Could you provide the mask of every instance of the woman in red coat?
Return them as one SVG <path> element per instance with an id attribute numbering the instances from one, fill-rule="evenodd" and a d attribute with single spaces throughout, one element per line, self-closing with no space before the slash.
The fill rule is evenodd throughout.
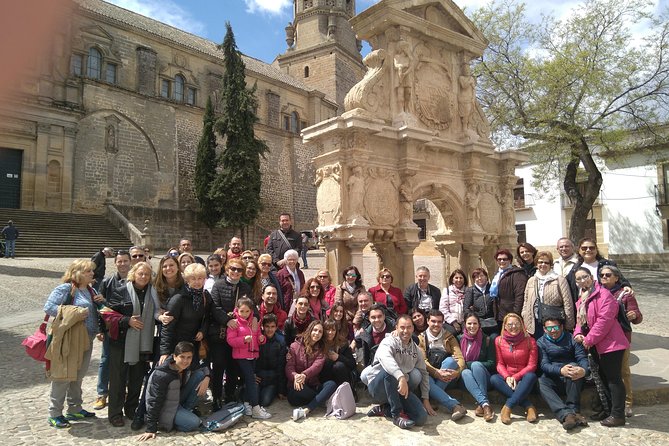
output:
<path id="1" fill-rule="evenodd" d="M 537 411 L 528 399 L 529 394 L 535 386 L 537 379 L 535 372 L 538 360 L 538 352 L 536 342 L 533 337 L 527 334 L 522 319 L 516 313 L 508 313 L 504 318 L 502 325 L 502 333 L 495 340 L 497 362 L 496 367 L 497 373 L 491 377 L 491 386 L 508 398 L 501 410 L 500 419 L 505 424 L 511 424 L 511 412 L 514 406 L 519 405 L 526 409 L 527 421 L 532 423 L 537 421 Z"/>
<path id="2" fill-rule="evenodd" d="M 400 288 L 392 286 L 393 276 L 390 270 L 386 268 L 382 268 L 379 272 L 377 276 L 378 285 L 373 287 L 368 290 L 374 301 L 383 305 L 390 309 L 394 310 L 397 315 L 406 314 L 408 310 L 407 305 Z"/>

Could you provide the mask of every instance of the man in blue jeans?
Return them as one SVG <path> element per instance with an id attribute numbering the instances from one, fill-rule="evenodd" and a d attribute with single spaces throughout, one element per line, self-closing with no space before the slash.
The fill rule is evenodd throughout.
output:
<path id="1" fill-rule="evenodd" d="M 15 246 L 16 240 L 19 236 L 19 231 L 14 225 L 12 220 L 9 220 L 6 226 L 2 229 L 2 234 L 5 240 L 5 258 L 15 258 Z"/>
<path id="2" fill-rule="evenodd" d="M 368 412 L 368 416 L 384 416 L 392 418 L 395 425 L 402 429 L 407 429 L 415 425 L 421 426 L 427 421 L 427 415 L 435 415 L 429 401 L 429 377 L 426 367 L 423 353 L 412 340 L 414 328 L 410 316 L 404 314 L 398 318 L 395 332 L 386 336 L 380 343 L 376 354 L 374 363 L 363 372 L 369 392 L 374 402 L 380 405 L 374 407 Z M 419 386 L 420 398 L 410 390 Z"/>

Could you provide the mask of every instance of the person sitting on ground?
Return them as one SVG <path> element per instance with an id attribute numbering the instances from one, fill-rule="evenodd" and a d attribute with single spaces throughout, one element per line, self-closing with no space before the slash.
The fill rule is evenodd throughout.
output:
<path id="1" fill-rule="evenodd" d="M 564 320 L 549 317 L 544 319 L 544 335 L 537 342 L 542 374 L 539 378 L 539 392 L 565 430 L 570 430 L 580 425 L 587 426 L 587 421 L 580 413 L 580 406 L 581 392 L 589 367 L 588 356 L 582 345 L 575 342 L 571 333 L 565 331 Z M 566 395 L 566 400 L 562 399 L 559 395 Z"/>
<path id="2" fill-rule="evenodd" d="M 276 286 L 270 283 L 263 288 L 262 293 L 262 301 L 259 307 L 259 319 L 263 320 L 265 315 L 270 314 L 274 314 L 277 320 L 276 322 L 279 330 L 283 333 L 284 328 L 287 317 L 287 313 L 277 306 L 278 294 L 278 290 Z"/>
<path id="3" fill-rule="evenodd" d="M 356 349 L 354 338 L 353 326 L 346 321 L 345 314 L 345 310 L 342 303 L 334 303 L 330 310 L 328 318 L 334 320 L 336 325 L 338 333 L 344 333 L 349 342 L 352 350 Z"/>
<path id="4" fill-rule="evenodd" d="M 286 389 L 285 368 L 287 349 L 285 342 L 284 336 L 278 331 L 277 318 L 275 314 L 269 313 L 262 316 L 262 321 L 263 333 L 267 341 L 260 346 L 260 350 L 259 357 L 256 363 L 256 382 L 258 382 L 260 403 L 262 407 L 269 407 L 277 396 L 281 399 L 285 399 Z"/>
<path id="5" fill-rule="evenodd" d="M 288 402 L 293 406 L 301 406 L 293 410 L 293 421 L 304 418 L 320 405 L 324 405 L 337 388 L 337 384 L 333 381 L 319 382 L 319 375 L 323 367 L 325 360 L 323 333 L 323 323 L 318 320 L 313 320 L 306 329 L 290 346 L 285 372 L 288 380 L 287 391 Z"/>
<path id="6" fill-rule="evenodd" d="M 255 375 L 255 367 L 256 361 L 259 356 L 260 347 L 266 340 L 259 326 L 254 328 L 252 324 L 253 320 L 253 313 L 255 306 L 250 298 L 242 298 L 237 301 L 233 315 L 237 323 L 235 328 L 228 326 L 226 340 L 232 348 L 232 357 L 241 373 L 244 390 L 244 414 L 257 419 L 270 419 L 272 415 L 259 404 L 259 393 Z"/>
<path id="7" fill-rule="evenodd" d="M 320 382 L 334 381 L 338 386 L 345 382 L 350 382 L 352 390 L 354 387 L 354 374 L 356 370 L 356 362 L 349 344 L 345 335 L 338 333 L 335 321 L 331 319 L 327 319 L 323 324 L 324 328 L 324 342 L 325 362 L 322 370 L 319 375 Z"/>
<path id="8" fill-rule="evenodd" d="M 385 416 L 393 419 L 393 423 L 401 429 L 407 429 L 415 425 L 422 426 L 427 420 L 427 416 L 435 414 L 429 402 L 429 392 L 430 382 L 422 350 L 412 341 L 413 325 L 411 318 L 405 314 L 398 317 L 396 330 L 393 335 L 384 338 L 378 348 L 374 364 L 367 367 L 361 374 L 361 379 L 366 385 L 374 403 L 379 404 L 371 408 L 367 416 Z M 420 398 L 411 389 L 419 389 Z M 408 417 L 402 416 L 403 411 Z"/>
<path id="9" fill-rule="evenodd" d="M 374 302 L 373 301 L 370 293 L 366 291 L 363 291 L 358 294 L 357 298 L 358 304 L 358 308 L 352 321 L 352 324 L 354 332 L 360 329 L 365 329 L 370 326 L 369 317 L 369 311 L 371 307 Z M 386 306 L 386 315 L 388 318 L 388 311 Z"/>
<path id="10" fill-rule="evenodd" d="M 304 331 L 314 319 L 314 318 L 310 311 L 309 299 L 305 296 L 301 296 L 297 298 L 295 306 L 295 311 L 292 315 L 288 317 L 284 325 L 284 333 L 287 345 L 292 344 L 295 339 L 304 332 Z"/>
<path id="11" fill-rule="evenodd" d="M 209 382 L 209 371 L 205 366 L 192 370 L 191 366 L 195 348 L 191 342 L 181 341 L 176 346 L 172 355 L 168 356 L 166 360 L 153 371 L 148 380 L 146 395 L 146 424 L 145 433 L 138 437 L 139 442 L 156 438 L 158 429 L 168 432 L 174 428 L 178 431 L 189 432 L 196 430 L 201 424 L 201 420 L 193 411 L 200 397 L 205 396 Z"/>
<path id="12" fill-rule="evenodd" d="M 356 331 L 355 336 L 355 344 L 359 351 L 358 357 L 361 364 L 366 367 L 373 363 L 378 346 L 388 333 L 394 332 L 395 325 L 391 320 L 387 319 L 385 312 L 385 308 L 382 304 L 374 303 L 369 310 L 369 316 L 370 324 L 365 329 L 361 328 Z"/>
<path id="13" fill-rule="evenodd" d="M 477 405 L 475 412 L 476 416 L 483 417 L 486 422 L 493 421 L 494 413 L 489 401 L 488 394 L 491 374 L 495 373 L 495 354 L 494 337 L 486 336 L 480 326 L 480 319 L 475 313 L 468 313 L 465 317 L 465 326 L 462 334 L 459 338 L 461 351 L 464 358 L 466 367 L 461 374 L 462 383 L 476 401 Z"/>
<path id="14" fill-rule="evenodd" d="M 393 278 L 392 272 L 387 268 L 382 268 L 377 275 L 377 279 L 378 285 L 371 288 L 368 291 L 372 297 L 373 301 L 383 304 L 397 315 L 406 314 L 408 311 L 407 303 L 403 296 L 400 288 L 392 286 Z"/>
<path id="15" fill-rule="evenodd" d="M 461 269 L 456 269 L 450 274 L 448 282 L 450 285 L 442 290 L 439 309 L 444 316 L 445 320 L 444 328 L 454 335 L 462 333 L 464 317 L 464 301 L 465 293 L 468 283 L 466 273 Z"/>
<path id="16" fill-rule="evenodd" d="M 430 376 L 429 397 L 443 406 L 451 413 L 451 420 L 456 421 L 461 419 L 468 413 L 457 399 L 451 397 L 445 390 L 450 387 L 455 387 L 461 374 L 465 367 L 465 361 L 456 338 L 449 331 L 444 329 L 444 316 L 440 310 L 432 309 L 429 314 L 428 329 L 418 336 L 419 346 L 423 353 L 427 371 Z"/>
<path id="17" fill-rule="evenodd" d="M 496 367 L 497 373 L 491 377 L 491 383 L 494 388 L 507 398 L 501 410 L 500 418 L 503 424 L 511 424 L 511 410 L 517 405 L 522 406 L 526 411 L 527 422 L 533 423 L 537 421 L 537 411 L 528 398 L 537 381 L 536 371 L 538 359 L 537 347 L 534 338 L 526 333 L 522 319 L 516 313 L 507 313 L 502 323 L 503 331 L 495 340 L 497 362 Z"/>
<path id="18" fill-rule="evenodd" d="M 414 337 L 415 337 L 424 332 L 428 327 L 426 315 L 424 311 L 417 308 L 411 309 L 410 315 L 414 325 Z"/>

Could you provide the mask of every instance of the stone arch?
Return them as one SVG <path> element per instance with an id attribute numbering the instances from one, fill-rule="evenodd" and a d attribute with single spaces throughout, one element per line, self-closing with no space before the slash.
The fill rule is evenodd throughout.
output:
<path id="1" fill-rule="evenodd" d="M 415 200 L 422 198 L 430 200 L 440 212 L 446 228 L 450 229 L 449 233 L 454 236 L 458 236 L 463 233 L 464 211 L 462 204 L 462 199 L 456 191 L 448 185 L 426 181 L 418 184 L 415 188 L 413 196 Z"/>

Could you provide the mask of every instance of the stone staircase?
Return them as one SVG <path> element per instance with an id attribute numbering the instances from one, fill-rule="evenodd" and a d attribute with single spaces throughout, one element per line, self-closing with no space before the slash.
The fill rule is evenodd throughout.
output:
<path id="1" fill-rule="evenodd" d="M 16 257 L 74 257 L 89 258 L 102 247 L 109 246 L 115 249 L 126 249 L 133 245 L 127 238 L 102 215 L 59 213 L 0 208 L 0 228 L 5 226 L 8 220 L 12 220 L 20 232 L 20 236 L 16 244 Z"/>

